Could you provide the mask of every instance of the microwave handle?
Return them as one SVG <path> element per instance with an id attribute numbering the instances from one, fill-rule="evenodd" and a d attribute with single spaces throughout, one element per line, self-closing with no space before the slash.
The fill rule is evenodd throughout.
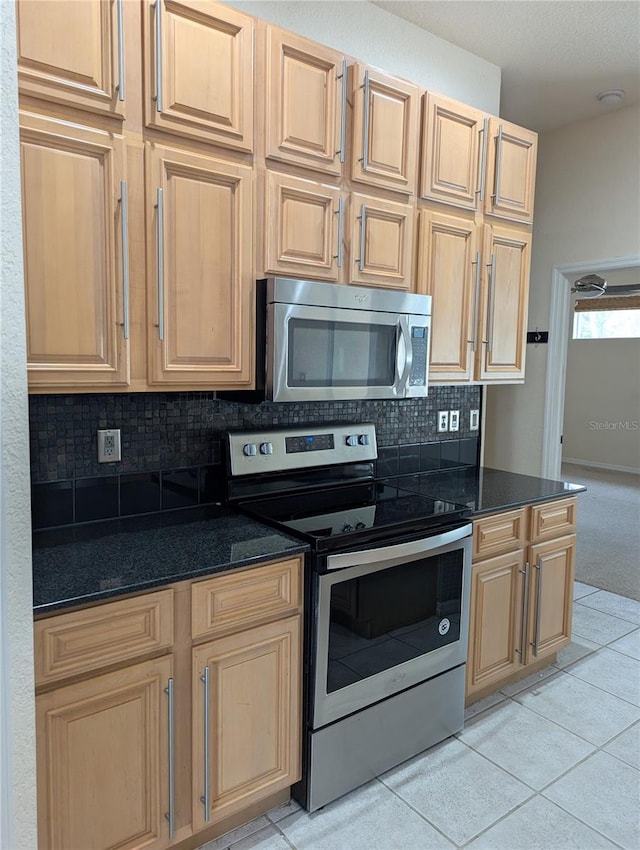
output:
<path id="1" fill-rule="evenodd" d="M 397 388 L 399 397 L 404 397 L 409 380 L 412 363 L 412 349 L 410 331 L 410 322 L 408 316 L 401 316 L 399 322 L 399 333 L 397 341 L 396 360 L 396 371 L 398 378 Z"/>

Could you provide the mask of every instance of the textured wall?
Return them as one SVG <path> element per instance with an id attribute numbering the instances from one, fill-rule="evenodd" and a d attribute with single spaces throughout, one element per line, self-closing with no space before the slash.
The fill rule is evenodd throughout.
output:
<path id="1" fill-rule="evenodd" d="M 0 482 L 0 847 L 12 850 L 36 848 L 35 748 L 30 527 L 24 309 L 20 199 L 14 2 L 0 2 Z"/>

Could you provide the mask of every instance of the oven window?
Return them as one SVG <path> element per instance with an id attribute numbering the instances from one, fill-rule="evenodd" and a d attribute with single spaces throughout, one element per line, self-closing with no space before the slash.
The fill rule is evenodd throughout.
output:
<path id="1" fill-rule="evenodd" d="M 391 387 L 395 384 L 396 325 L 367 324 L 291 318 L 288 324 L 288 349 L 287 382 L 290 387 L 355 387 L 378 386 Z"/>
<path id="2" fill-rule="evenodd" d="M 460 624 L 463 566 L 463 550 L 456 550 L 439 556 L 430 556 L 391 568 L 333 584 L 331 588 L 328 656 L 327 693 L 333 692 L 458 640 L 460 635 Z"/>

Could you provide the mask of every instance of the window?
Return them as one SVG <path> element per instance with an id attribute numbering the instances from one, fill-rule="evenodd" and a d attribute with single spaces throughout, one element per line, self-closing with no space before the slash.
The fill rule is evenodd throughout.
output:
<path id="1" fill-rule="evenodd" d="M 623 297 L 602 297 L 587 299 L 581 299 L 576 302 L 573 329 L 573 339 L 640 338 L 640 296 L 625 296 Z"/>

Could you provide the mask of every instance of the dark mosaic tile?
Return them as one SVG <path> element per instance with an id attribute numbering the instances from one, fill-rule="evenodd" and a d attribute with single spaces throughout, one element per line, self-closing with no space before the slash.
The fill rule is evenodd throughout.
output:
<path id="1" fill-rule="evenodd" d="M 82 522 L 117 517 L 119 508 L 119 482 L 117 476 L 106 476 L 97 478 L 79 479 L 75 480 L 75 522 Z"/>
<path id="2" fill-rule="evenodd" d="M 161 500 L 162 510 L 197 505 L 199 497 L 199 468 L 161 472 Z"/>
<path id="3" fill-rule="evenodd" d="M 138 473 L 136 474 L 124 474 L 120 476 L 120 515 L 127 515 L 159 511 L 161 506 L 160 495 L 160 473 Z"/>
<path id="4" fill-rule="evenodd" d="M 45 528 L 73 523 L 73 481 L 59 481 L 45 484 L 39 484 L 32 487 L 32 523 L 34 529 Z"/>

